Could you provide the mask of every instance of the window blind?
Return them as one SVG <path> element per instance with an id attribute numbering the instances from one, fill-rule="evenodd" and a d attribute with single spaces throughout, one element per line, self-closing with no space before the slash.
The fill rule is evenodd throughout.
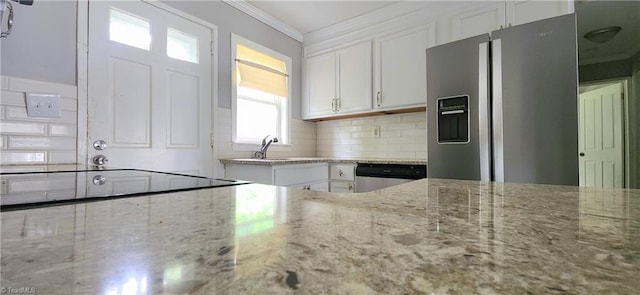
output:
<path id="1" fill-rule="evenodd" d="M 288 91 L 287 82 L 288 76 L 285 62 L 276 58 L 240 44 L 238 44 L 236 54 L 237 76 L 238 86 L 250 88 L 258 90 L 282 97 L 288 97 Z"/>

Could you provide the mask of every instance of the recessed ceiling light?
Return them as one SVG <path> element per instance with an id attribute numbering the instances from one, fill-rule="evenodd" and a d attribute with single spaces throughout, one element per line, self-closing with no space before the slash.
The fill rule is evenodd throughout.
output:
<path id="1" fill-rule="evenodd" d="M 583 37 L 593 42 L 600 43 L 600 44 L 605 43 L 609 41 L 617 35 L 617 34 L 621 29 L 621 27 L 617 26 L 611 26 L 613 27 L 609 27 L 588 32 Z"/>

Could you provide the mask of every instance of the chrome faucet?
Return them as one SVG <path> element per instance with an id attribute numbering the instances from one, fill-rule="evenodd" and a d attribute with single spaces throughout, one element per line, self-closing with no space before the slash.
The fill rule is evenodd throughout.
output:
<path id="1" fill-rule="evenodd" d="M 267 138 L 271 135 L 267 135 L 262 141 L 262 143 L 259 151 L 254 152 L 254 157 L 258 159 L 266 159 L 267 157 L 267 150 L 272 143 L 276 143 L 279 141 L 277 137 L 272 138 L 272 139 L 267 142 Z"/>

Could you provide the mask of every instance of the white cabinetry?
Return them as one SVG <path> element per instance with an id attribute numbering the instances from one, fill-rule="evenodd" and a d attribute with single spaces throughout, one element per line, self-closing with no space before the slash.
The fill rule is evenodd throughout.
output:
<path id="1" fill-rule="evenodd" d="M 329 167 L 330 181 L 330 192 L 349 193 L 355 193 L 355 164 L 343 164 L 331 163 Z"/>
<path id="2" fill-rule="evenodd" d="M 506 26 L 513 26 L 526 23 L 562 15 L 572 13 L 574 12 L 572 1 L 543 1 L 529 0 L 525 1 L 506 1 Z"/>
<path id="3" fill-rule="evenodd" d="M 547 1 L 528 0 L 524 1 L 514 1 L 496 2 L 491 5 L 458 14 L 451 17 L 451 41 L 458 40 L 486 33 L 506 27 L 518 25 L 562 15 L 572 13 L 574 9 L 571 1 Z"/>
<path id="4" fill-rule="evenodd" d="M 258 183 L 292 187 L 297 187 L 310 190 L 325 191 L 329 191 L 328 170 L 328 163 L 313 163 L 309 164 L 293 164 L 272 166 L 268 165 L 234 164 L 225 164 L 225 177 L 229 179 L 235 179 L 253 181 Z"/>
<path id="5" fill-rule="evenodd" d="M 495 4 L 459 14 L 451 17 L 452 33 L 452 41 L 463 39 L 500 29 L 505 23 L 505 2 L 497 2 Z"/>
<path id="6" fill-rule="evenodd" d="M 336 72 L 337 72 L 335 51 L 328 53 L 312 57 L 306 60 L 306 79 L 307 89 L 306 104 L 304 105 L 306 118 L 310 118 L 325 115 L 332 114 L 334 110 L 337 85 Z"/>
<path id="7" fill-rule="evenodd" d="M 303 115 L 305 119 L 315 118 L 335 114 L 343 115 L 354 112 L 363 111 L 371 109 L 372 94 L 372 81 L 371 42 L 367 41 L 316 56 L 306 58 L 306 91 Z"/>
<path id="8" fill-rule="evenodd" d="M 463 5 L 451 4 L 450 9 L 437 13 L 431 11 L 427 8 L 403 16 L 385 20 L 377 24 L 340 35 L 324 35 L 327 39 L 321 41 L 318 37 L 314 43 L 305 45 L 302 118 L 308 120 L 314 120 L 368 115 L 373 114 L 415 111 L 422 111 L 426 105 L 426 48 L 494 31 L 506 27 L 572 13 L 574 1 L 508 0 L 510 1 L 479 1 Z M 344 30 L 336 30 L 336 34 Z"/>
<path id="9" fill-rule="evenodd" d="M 376 87 L 375 108 L 380 110 L 385 109 L 394 109 L 412 107 L 426 106 L 426 49 L 435 45 L 435 31 L 432 25 L 424 25 L 419 27 L 399 32 L 376 39 L 375 44 L 375 75 Z"/>

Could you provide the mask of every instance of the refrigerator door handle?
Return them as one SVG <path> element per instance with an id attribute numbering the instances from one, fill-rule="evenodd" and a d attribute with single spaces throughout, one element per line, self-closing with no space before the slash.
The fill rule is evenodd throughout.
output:
<path id="1" fill-rule="evenodd" d="M 489 61 L 488 42 L 483 42 L 479 44 L 479 65 L 478 72 L 479 76 L 478 85 L 478 104 L 479 136 L 480 168 L 480 181 L 491 181 L 491 154 L 490 129 L 489 88 Z"/>
<path id="2" fill-rule="evenodd" d="M 503 125 L 503 95 L 502 88 L 502 52 L 501 39 L 495 39 L 491 41 L 492 60 L 491 58 L 492 68 L 492 122 L 493 134 L 494 180 L 497 182 L 505 182 L 504 167 L 504 148 Z"/>

